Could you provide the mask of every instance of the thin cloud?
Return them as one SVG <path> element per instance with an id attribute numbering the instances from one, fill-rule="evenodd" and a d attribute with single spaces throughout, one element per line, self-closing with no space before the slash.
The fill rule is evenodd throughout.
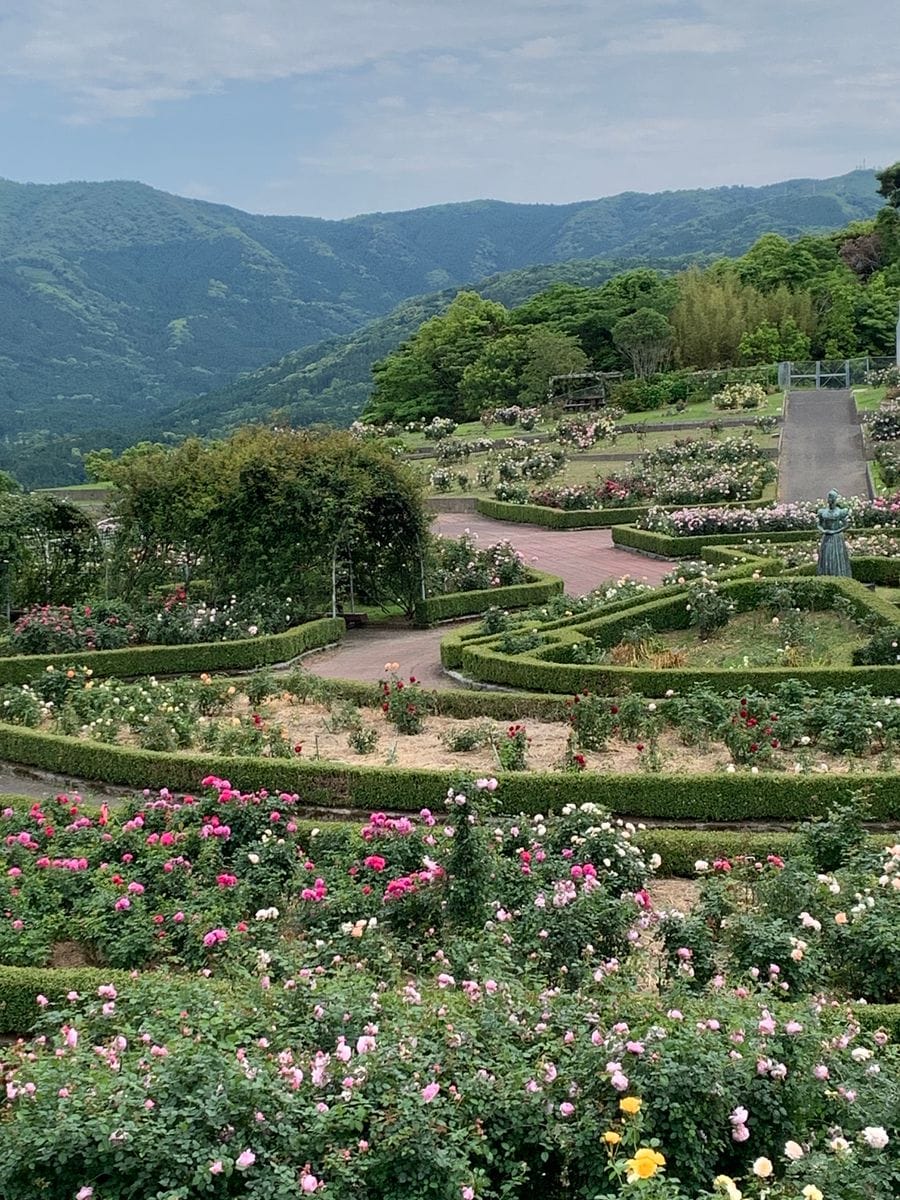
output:
<path id="1" fill-rule="evenodd" d="M 689 54 L 716 55 L 735 52 L 744 45 L 744 38 L 738 31 L 709 23 L 691 23 L 670 19 L 651 23 L 644 27 L 635 29 L 629 36 L 609 39 L 605 47 L 606 52 L 613 55 L 680 55 Z"/>

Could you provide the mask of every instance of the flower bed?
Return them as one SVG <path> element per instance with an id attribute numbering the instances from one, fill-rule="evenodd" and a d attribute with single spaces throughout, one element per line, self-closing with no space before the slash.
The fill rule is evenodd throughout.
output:
<path id="1" fill-rule="evenodd" d="M 116 650 L 77 652 L 77 665 L 91 670 L 97 678 L 114 675 L 120 678 L 147 675 L 164 675 L 178 672 L 252 669 L 266 663 L 287 662 L 306 652 L 341 640 L 345 627 L 342 618 L 323 618 L 289 629 L 282 633 L 231 641 L 165 646 L 139 646 Z M 50 668 L 62 671 L 71 665 L 72 656 L 39 654 L 0 657 L 0 684 L 20 683 Z"/>
<path id="2" fill-rule="evenodd" d="M 290 598 L 259 595 L 240 601 L 235 595 L 221 605 L 189 601 L 185 590 L 179 588 L 163 599 L 158 607 L 140 609 L 118 601 L 102 601 L 74 606 L 39 605 L 28 609 L 13 626 L 9 639 L 10 652 L 17 655 L 62 654 L 87 651 L 116 649 L 139 645 L 180 645 L 240 640 L 282 632 L 302 624 L 306 615 L 304 608 Z"/>
<path id="3" fill-rule="evenodd" d="M 765 484 L 774 478 L 774 467 L 765 457 L 762 450 L 750 439 L 729 438 L 722 441 L 676 440 L 673 444 L 643 453 L 633 464 L 630 471 L 611 475 L 594 485 L 573 485 L 532 492 L 530 499 L 533 504 L 566 510 L 589 510 L 610 507 L 633 507 L 652 498 L 661 504 L 700 503 L 707 501 L 734 501 L 758 498 Z"/>
<path id="4" fill-rule="evenodd" d="M 563 592 L 565 582 L 559 577 L 531 568 L 523 568 L 523 581 L 517 584 L 454 592 L 442 595 L 435 595 L 416 602 L 414 620 L 417 625 L 422 627 L 464 616 L 477 615 L 498 604 L 508 608 L 525 607 L 541 603 Z"/>
<path id="5" fill-rule="evenodd" d="M 723 507 L 704 508 L 695 507 L 672 511 L 653 508 L 638 523 L 639 528 L 676 537 L 690 537 L 702 534 L 721 534 L 775 532 L 814 529 L 817 505 L 804 503 L 792 503 L 753 508 Z M 900 492 L 895 497 L 870 499 L 850 498 L 849 503 L 852 526 L 870 528 L 892 527 L 900 524 Z"/>
<path id="6" fill-rule="evenodd" d="M 802 923 L 779 924 L 781 890 L 819 888 L 819 904 L 807 914 L 824 925 L 832 894 L 816 880 L 816 843 L 803 862 L 754 861 L 747 869 L 770 933 L 742 962 L 719 946 L 710 951 L 721 972 L 703 986 L 711 962 L 696 930 L 655 909 L 631 831 L 590 810 L 497 823 L 488 780 L 482 789 L 453 793 L 450 821 L 395 821 L 377 813 L 357 831 L 294 829 L 289 798 L 239 796 L 221 782 L 192 804 L 164 794 L 98 823 L 60 800 L 52 834 L 46 812 L 12 814 L 20 894 L 12 899 L 45 924 L 60 911 L 96 939 L 99 951 L 147 962 L 166 944 L 214 978 L 63 972 L 58 985 L 35 997 L 34 988 L 48 975 L 0 971 L 0 1005 L 10 996 L 40 1036 L 7 1052 L 0 1146 L 0 1192 L 25 1200 L 147 1197 L 190 1200 L 227 1188 L 227 1195 L 285 1197 L 322 1192 L 339 1200 L 522 1200 L 539 1193 L 566 1200 L 652 1196 L 670 1200 L 709 1200 L 741 1191 L 754 1198 L 892 1200 L 898 1162 L 898 1051 L 879 1024 L 892 1009 L 851 1009 L 843 999 L 840 948 L 825 936 L 817 946 Z M 847 888 L 878 888 L 886 917 L 898 894 L 878 884 L 872 861 L 845 855 L 830 870 Z M 88 859 L 87 868 L 37 867 L 47 841 Z M 853 832 L 837 813 L 818 840 Z M 808 944 L 809 964 L 794 957 L 801 941 Z M 658 992 L 647 985 L 665 967 Z M 863 991 L 881 977 L 870 969 Z"/>
<path id="7" fill-rule="evenodd" d="M 523 753 L 516 769 L 543 772 L 572 771 L 629 777 L 653 771 L 683 777 L 752 768 L 813 774 L 882 771 L 900 743 L 900 705 L 862 690 L 795 697 L 789 685 L 746 702 L 736 693 L 722 695 L 700 686 L 658 704 L 631 693 L 607 698 L 581 694 L 558 703 L 556 715 L 491 719 L 479 713 L 468 720 L 435 713 L 431 693 L 398 678 L 384 683 L 376 701 L 372 688 L 359 707 L 350 700 L 300 701 L 288 678 L 267 695 L 262 680 L 252 702 L 236 684 L 204 678 L 200 681 L 181 679 L 166 683 L 79 680 L 66 696 L 27 685 L 0 689 L 0 708 L 7 723 L 56 734 L 61 732 L 85 742 L 167 752 L 177 750 L 294 761 L 301 759 L 332 769 L 361 762 L 426 769 L 447 775 L 457 771 L 480 774 L 512 766 L 503 760 L 510 728 L 522 730 Z"/>

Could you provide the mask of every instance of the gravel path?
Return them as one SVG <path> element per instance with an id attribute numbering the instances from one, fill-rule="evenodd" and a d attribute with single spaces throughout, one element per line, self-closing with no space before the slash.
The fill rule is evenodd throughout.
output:
<path id="1" fill-rule="evenodd" d="M 778 497 L 780 501 L 820 501 L 833 487 L 844 497 L 869 495 L 863 439 L 853 394 L 846 390 L 819 389 L 790 392 L 787 399 L 780 458 Z"/>
<path id="2" fill-rule="evenodd" d="M 485 545 L 509 538 L 531 566 L 563 577 L 567 592 L 580 596 L 607 580 L 627 575 L 657 585 L 672 564 L 647 558 L 613 546 L 610 530 L 550 531 L 539 527 L 490 520 L 471 513 L 440 513 L 434 521 L 434 531 L 442 536 L 457 537 L 468 529 Z M 452 624 L 420 631 L 390 624 L 374 624 L 364 629 L 348 630 L 339 648 L 308 656 L 304 666 L 323 677 L 375 681 L 383 675 L 386 662 L 399 662 L 401 675 L 413 675 L 428 687 L 457 687 L 441 668 L 439 646 Z"/>

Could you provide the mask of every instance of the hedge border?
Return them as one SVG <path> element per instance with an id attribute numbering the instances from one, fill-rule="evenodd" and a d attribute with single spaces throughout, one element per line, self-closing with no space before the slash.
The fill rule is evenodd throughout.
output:
<path id="1" fill-rule="evenodd" d="M 550 529 L 563 530 L 612 527 L 632 524 L 650 511 L 650 505 L 616 508 L 573 510 L 566 510 L 532 504 L 517 504 L 484 497 L 476 497 L 475 509 L 480 515 L 494 519 L 514 523 L 534 524 Z M 764 507 L 772 504 L 770 499 L 743 502 L 741 506 L 747 508 Z M 685 505 L 672 506 L 659 506 L 665 511 L 678 511 Z"/>
<path id="2" fill-rule="evenodd" d="M 499 635 L 482 633 L 477 625 L 469 628 L 455 630 L 449 633 L 442 639 L 440 651 L 442 665 L 447 669 L 458 670 L 463 667 L 463 650 L 466 644 L 489 643 Z M 647 595 L 642 598 L 633 596 L 621 600 L 605 604 L 600 615 L 605 616 L 632 609 L 636 603 L 646 603 Z M 535 627 L 543 631 L 548 631 L 567 628 L 578 617 L 563 616 L 542 621 L 537 621 Z M 653 598 L 657 599 L 675 594 L 676 585 L 661 585 L 653 590 Z M 580 614 L 584 620 L 596 619 L 596 613 L 591 617 L 589 613 Z M 748 573 L 752 568 L 745 570 L 741 568 L 742 573 Z"/>
<path id="3" fill-rule="evenodd" d="M 340 641 L 345 631 L 344 618 L 324 617 L 280 633 L 230 641 L 162 646 L 143 646 L 112 650 L 46 655 L 24 655 L 0 657 L 0 684 L 20 684 L 52 667 L 61 670 L 74 665 L 90 669 L 97 678 L 114 676 L 119 678 L 205 671 L 251 669 L 267 664 L 291 661 L 306 652 Z"/>
<path id="4" fill-rule="evenodd" d="M 700 557 L 710 565 L 729 567 L 750 565 L 768 575 L 810 576 L 816 574 L 816 564 L 811 562 L 795 567 L 786 567 L 777 560 L 756 555 L 738 546 L 704 546 Z M 853 579 L 860 583 L 891 587 L 900 585 L 900 559 L 883 556 L 854 555 L 851 559 Z"/>
<path id="5" fill-rule="evenodd" d="M 438 595 L 416 601 L 414 623 L 420 627 L 427 627 L 438 622 L 461 617 L 479 615 L 492 607 L 511 608 L 526 607 L 543 602 L 564 591 L 564 579 L 552 574 L 528 568 L 528 581 L 520 584 Z"/>
<path id="6" fill-rule="evenodd" d="M 868 686 L 878 695 L 895 695 L 900 681 L 900 670 L 894 666 L 861 666 L 845 668 L 754 668 L 738 671 L 719 668 L 647 668 L 594 664 L 576 664 L 551 658 L 585 636 L 600 635 L 609 646 L 636 620 L 646 621 L 657 630 L 684 628 L 687 624 L 683 588 L 670 588 L 654 594 L 653 599 L 636 598 L 625 608 L 595 616 L 574 617 L 536 627 L 549 637 L 542 646 L 518 655 L 504 654 L 494 648 L 500 635 L 456 641 L 447 653 L 461 658 L 461 669 L 470 680 L 559 694 L 590 691 L 604 695 L 616 695 L 630 689 L 655 698 L 700 682 L 721 691 L 747 687 L 766 691 L 787 677 L 801 679 L 815 688 Z M 873 595 L 858 581 L 827 577 L 812 577 L 804 580 L 811 593 L 839 592 L 852 602 L 858 615 L 875 614 L 883 626 L 900 626 L 900 609 L 887 600 Z M 746 575 L 742 579 L 734 574 L 721 585 L 741 611 L 751 608 L 754 595 L 767 581 L 745 577 L 754 568 L 751 562 L 737 569 Z"/>
<path id="7" fill-rule="evenodd" d="M 310 808 L 413 811 L 442 808 L 448 788 L 465 773 L 465 764 L 455 770 L 434 770 L 228 756 L 187 752 L 169 753 L 102 744 L 0 723 L 0 758 L 78 779 L 138 789 L 164 787 L 191 792 L 208 773 L 228 779 L 240 790 L 298 793 Z M 503 772 L 502 811 L 509 814 L 555 811 L 565 804 L 590 802 L 623 816 L 672 820 L 730 821 L 767 820 L 791 822 L 822 814 L 856 790 L 866 793 L 872 820 L 900 820 L 900 774 L 844 775 L 635 775 Z"/>
<path id="8" fill-rule="evenodd" d="M 613 527 L 612 539 L 615 544 L 644 553 L 666 558 L 682 559 L 698 557 L 706 546 L 731 545 L 751 537 L 762 542 L 778 541 L 785 542 L 811 540 L 818 535 L 811 530 L 762 531 L 757 533 L 753 531 L 742 531 L 733 533 L 675 536 L 656 531 L 645 530 L 631 524 Z"/>
<path id="9" fill-rule="evenodd" d="M 548 721 L 566 720 L 569 696 L 542 693 L 447 688 L 427 691 L 428 710 L 436 715 L 455 717 L 463 720 L 478 717 L 490 717 L 503 721 L 530 719 Z M 356 705 L 380 708 L 382 697 L 378 685 L 355 681 L 322 678 L 326 695 L 352 700 Z"/>

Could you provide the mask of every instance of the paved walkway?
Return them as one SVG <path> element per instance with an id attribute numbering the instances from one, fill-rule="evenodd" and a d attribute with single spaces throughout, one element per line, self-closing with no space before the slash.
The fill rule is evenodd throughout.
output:
<path id="1" fill-rule="evenodd" d="M 862 433 L 852 392 L 845 390 L 820 389 L 791 392 L 788 397 L 782 435 L 778 495 L 780 501 L 819 501 L 834 487 L 843 497 L 869 495 Z"/>
<path id="2" fill-rule="evenodd" d="M 442 513 L 437 516 L 432 529 L 442 536 L 457 537 L 468 528 L 484 546 L 506 538 L 523 554 L 528 565 L 563 577 L 568 593 L 581 596 L 607 580 L 627 575 L 652 584 L 658 583 L 671 565 L 614 547 L 609 530 L 549 531 L 538 527 L 490 520 L 471 513 Z M 348 631 L 339 648 L 308 656 L 304 666 L 323 677 L 376 681 L 383 676 L 386 662 L 399 662 L 401 675 L 413 675 L 427 687 L 450 687 L 456 685 L 441 669 L 439 643 L 452 626 L 445 625 L 423 631 L 386 623 Z"/>

